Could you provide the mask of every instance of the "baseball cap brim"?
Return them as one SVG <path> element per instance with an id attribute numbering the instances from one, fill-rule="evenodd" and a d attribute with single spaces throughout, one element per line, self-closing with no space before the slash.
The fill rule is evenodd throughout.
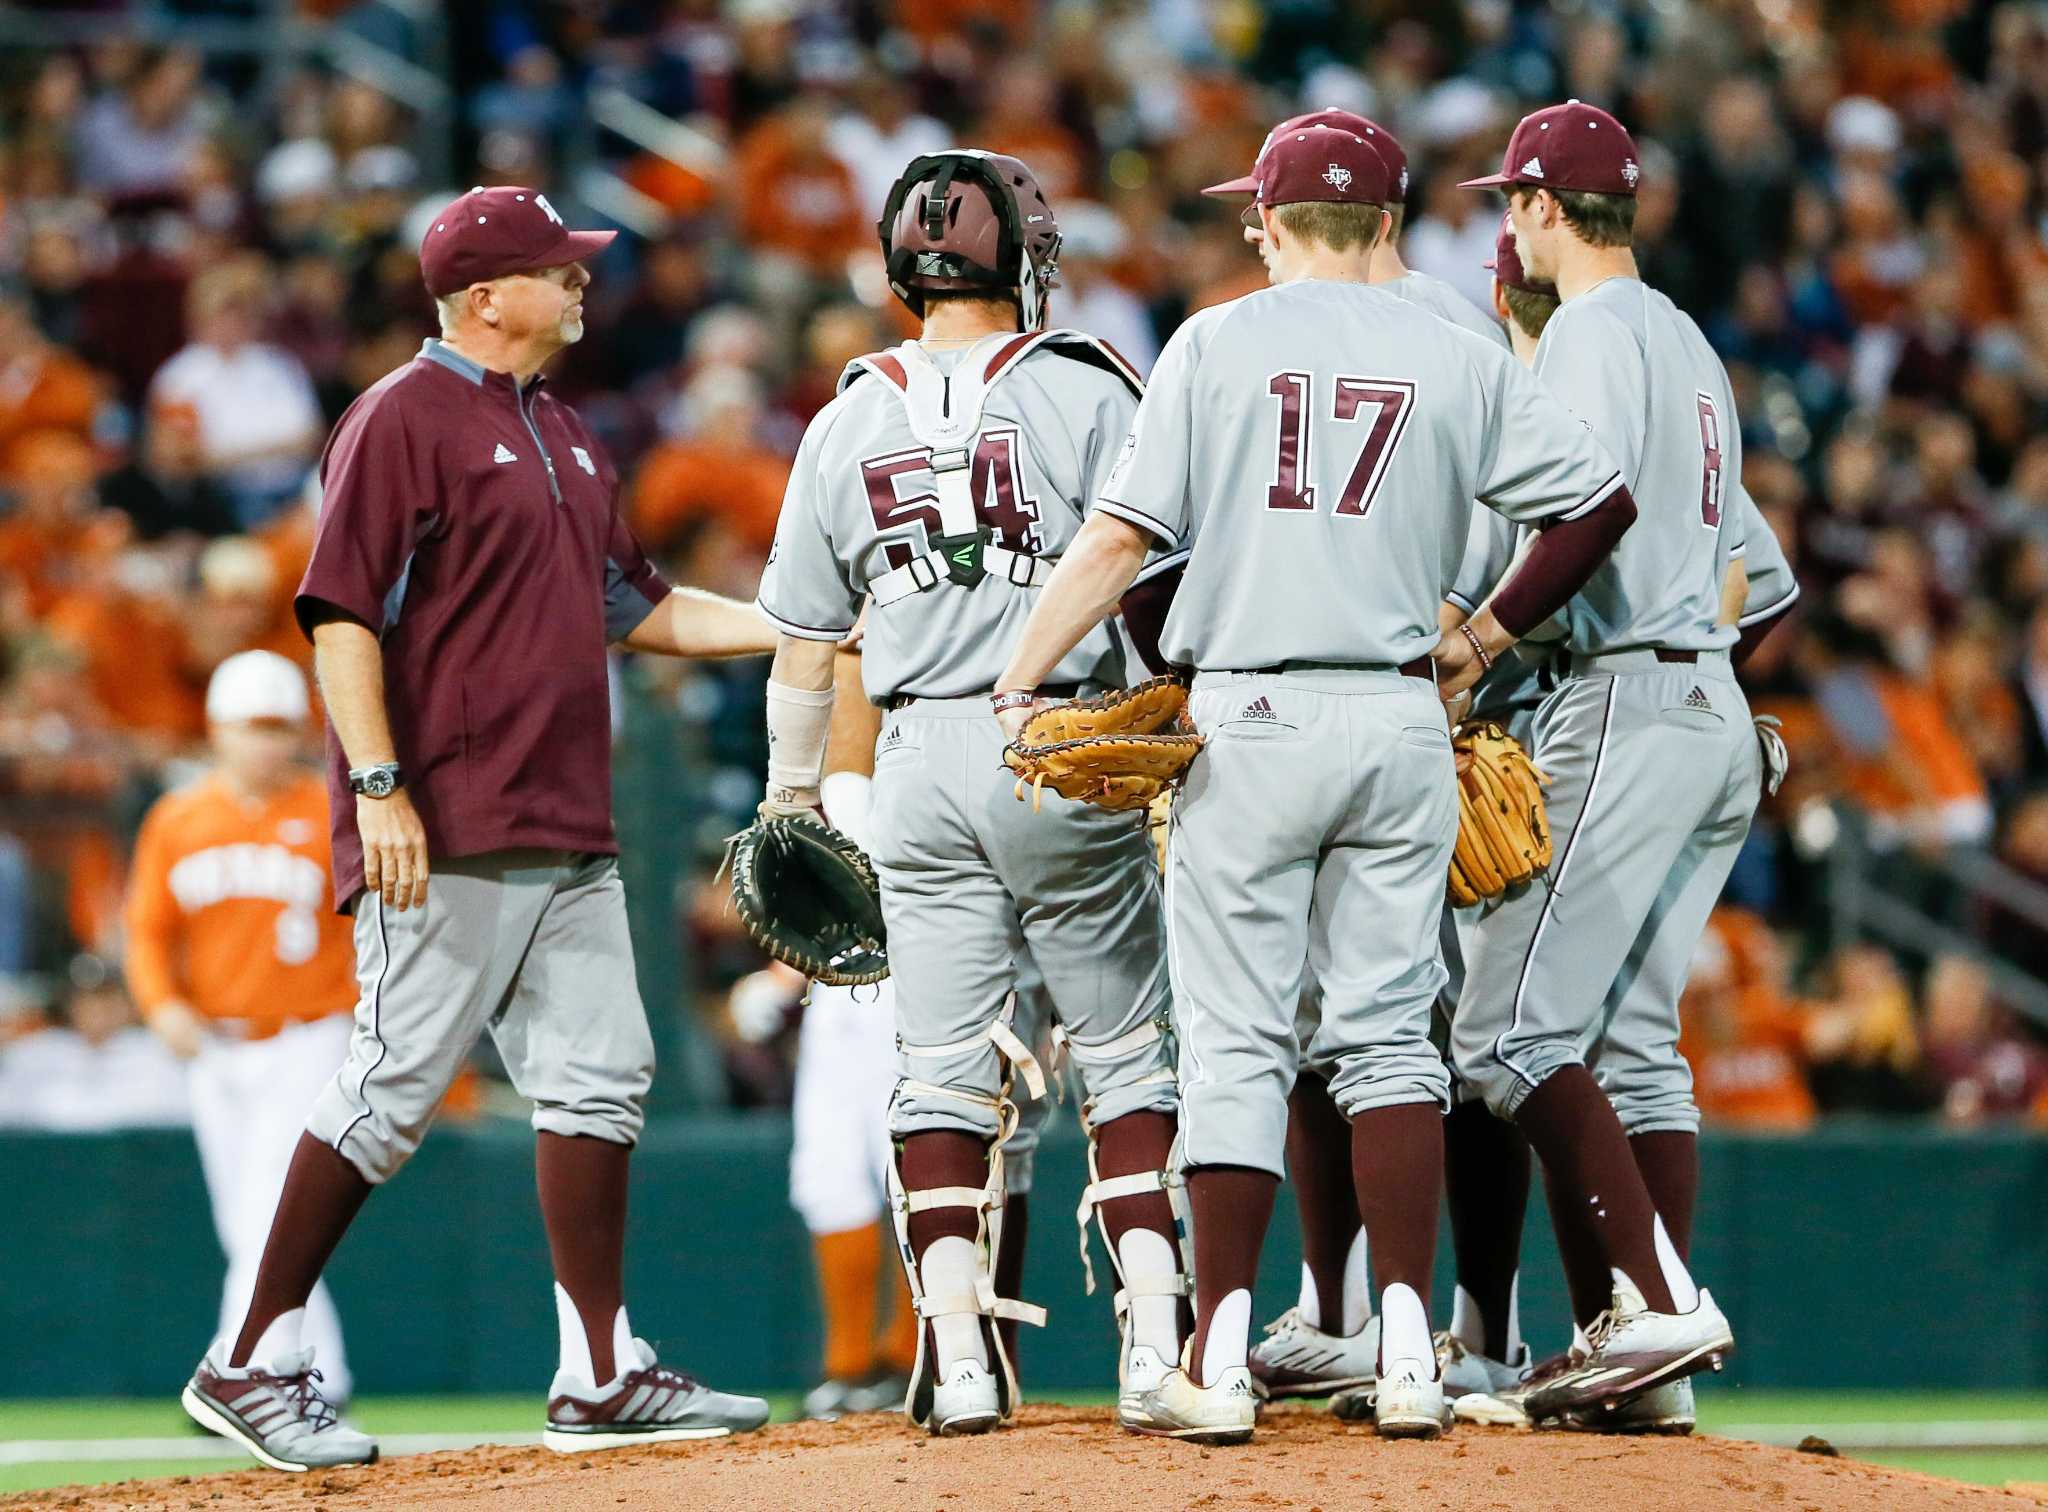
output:
<path id="1" fill-rule="evenodd" d="M 1522 182 L 1511 175 L 1500 173 L 1495 173 L 1469 180 L 1459 182 L 1456 187 L 1467 188 L 1498 187 Z"/>
<path id="2" fill-rule="evenodd" d="M 1256 179 L 1249 174 L 1238 178 L 1204 188 L 1201 192 L 1205 195 L 1255 194 L 1257 189 Z"/>
<path id="3" fill-rule="evenodd" d="M 567 231 L 557 245 L 529 265 L 539 268 L 555 267 L 577 262 L 596 255 L 610 245 L 617 235 L 617 231 Z"/>

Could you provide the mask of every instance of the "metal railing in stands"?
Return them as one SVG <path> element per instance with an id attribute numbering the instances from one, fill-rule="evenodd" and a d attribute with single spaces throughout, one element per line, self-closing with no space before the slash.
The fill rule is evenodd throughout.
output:
<path id="1" fill-rule="evenodd" d="M 599 84 L 586 94 L 582 126 L 573 143 L 576 194 L 583 204 L 643 238 L 654 239 L 666 234 L 672 218 L 667 208 L 604 165 L 595 141 L 600 128 L 640 149 L 708 180 L 719 176 L 730 156 L 719 139 L 666 115 L 616 86 Z"/>
<path id="2" fill-rule="evenodd" d="M 1884 884 L 1901 874 L 1889 855 L 1871 850 L 1860 819 L 1837 810 L 1845 822 L 1830 857 L 1827 887 L 1831 937 L 1836 946 L 1861 938 L 1873 938 L 1912 955 L 1959 954 L 1978 962 L 1989 975 L 1996 995 L 2014 1010 L 2042 1026 L 2048 1026 L 2048 983 L 1994 952 L 1984 942 Z M 2048 935 L 2048 888 L 1985 854 L 1962 847 L 1914 856 L 1914 867 L 1950 889 L 1949 896 L 1974 905 L 1993 902 Z"/>
<path id="3" fill-rule="evenodd" d="M 23 51 L 100 43 L 121 34 L 156 44 L 187 46 L 203 53 L 260 57 L 271 68 L 291 59 L 315 57 L 413 112 L 416 119 L 415 149 L 424 185 L 445 184 L 452 169 L 453 92 L 446 81 L 447 21 L 443 8 L 426 0 L 374 0 L 375 6 L 389 11 L 411 32 L 424 61 L 417 61 L 340 23 L 306 23 L 279 6 L 275 14 L 258 17 L 186 17 L 150 7 L 112 16 L 105 13 L 0 7 L 0 49 Z"/>

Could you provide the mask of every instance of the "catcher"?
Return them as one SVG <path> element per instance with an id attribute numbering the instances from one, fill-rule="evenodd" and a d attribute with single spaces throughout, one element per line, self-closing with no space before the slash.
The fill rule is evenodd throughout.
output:
<path id="1" fill-rule="evenodd" d="M 1099 1218 L 1116 1274 L 1123 1421 L 1179 1356 L 1187 1282 L 1165 1170 L 1178 1127 L 1160 889 L 1141 818 L 1042 792 L 1038 814 L 990 779 L 1003 757 L 988 698 L 1032 603 L 1108 474 L 1140 397 L 1139 377 L 1107 347 L 1076 332 L 1044 328 L 1060 243 L 1055 216 L 1023 162 L 983 152 L 955 151 L 915 158 L 892 189 L 879 229 L 892 290 L 924 322 L 920 339 L 850 364 L 836 398 L 809 425 L 794 467 L 758 604 L 781 632 L 768 687 L 769 769 L 764 818 L 803 815 L 816 805 L 832 695 L 832 653 L 867 603 L 863 690 L 882 710 L 869 822 L 895 1000 L 901 1075 L 890 1104 L 892 1208 L 908 1285 L 923 1323 L 906 1413 L 934 1434 L 984 1433 L 1012 1414 L 1017 1390 L 1001 1322 L 1042 1322 L 1041 1312 L 1000 1294 L 995 1278 L 1006 1213 L 1005 1144 L 1016 1124 L 1013 1078 L 1039 1092 L 1045 1075 L 1014 1020 L 1023 957 L 1036 966 L 1083 1086 L 1093 1177 L 1082 1212 Z M 1058 661 L 1047 694 L 1088 697 L 1126 683 L 1125 634 L 1099 627 Z"/>

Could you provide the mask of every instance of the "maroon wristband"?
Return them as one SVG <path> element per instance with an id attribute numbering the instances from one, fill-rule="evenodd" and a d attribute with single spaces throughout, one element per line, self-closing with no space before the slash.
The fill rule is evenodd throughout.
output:
<path id="1" fill-rule="evenodd" d="M 1036 700 L 1037 695 L 1034 690 L 1014 689 L 992 694 L 991 701 L 992 710 L 997 716 L 1012 709 L 1026 707 Z"/>
<path id="2" fill-rule="evenodd" d="M 1469 622 L 1462 622 L 1458 627 L 1481 663 L 1484 672 L 1490 672 L 1494 665 L 1494 659 L 1487 651 L 1476 634 L 1471 628 Z"/>

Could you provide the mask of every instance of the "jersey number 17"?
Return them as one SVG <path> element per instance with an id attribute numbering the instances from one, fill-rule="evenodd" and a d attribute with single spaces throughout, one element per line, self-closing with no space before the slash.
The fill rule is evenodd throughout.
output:
<path id="1" fill-rule="evenodd" d="M 1335 377 L 1331 421 L 1356 423 L 1368 406 L 1370 425 L 1334 510 L 1335 515 L 1361 517 L 1369 512 L 1412 412 L 1417 388 L 1413 380 L 1342 376 Z M 1266 508 L 1287 511 L 1312 510 L 1316 507 L 1314 484 L 1303 482 L 1310 469 L 1314 376 L 1304 371 L 1283 371 L 1270 378 L 1267 392 L 1280 401 L 1275 477 L 1266 492 Z"/>

